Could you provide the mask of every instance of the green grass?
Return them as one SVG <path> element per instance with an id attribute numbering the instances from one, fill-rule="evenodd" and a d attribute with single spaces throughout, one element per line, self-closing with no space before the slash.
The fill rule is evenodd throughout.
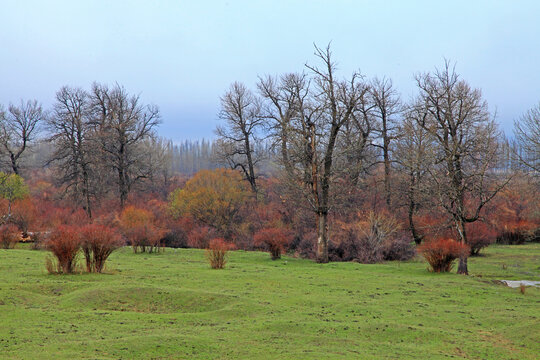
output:
<path id="1" fill-rule="evenodd" d="M 540 244 L 517 246 L 492 246 L 485 251 L 486 256 L 469 259 L 470 276 L 429 273 L 422 261 L 368 265 L 352 263 L 317 264 L 310 261 L 290 258 L 272 262 L 266 253 L 233 252 L 226 270 L 210 270 L 202 250 L 168 250 L 159 254 L 133 254 L 126 248 L 114 253 L 108 263 L 106 274 L 48 275 L 45 270 L 45 252 L 26 249 L 0 250 L 0 359 L 178 359 L 327 359 L 439 359 L 456 358 L 479 359 L 538 359 L 540 352 L 540 289 L 528 287 L 525 294 L 497 283 L 496 279 L 519 279 L 540 280 Z"/>

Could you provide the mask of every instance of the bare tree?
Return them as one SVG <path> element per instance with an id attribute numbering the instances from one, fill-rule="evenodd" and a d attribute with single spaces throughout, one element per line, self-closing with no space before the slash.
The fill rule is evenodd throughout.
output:
<path id="1" fill-rule="evenodd" d="M 410 110 L 406 111 L 403 122 L 401 123 L 399 131 L 401 135 L 398 140 L 395 149 L 397 168 L 398 172 L 403 176 L 403 182 L 404 188 L 399 192 L 405 194 L 403 205 L 407 207 L 408 221 L 409 230 L 413 239 L 417 245 L 422 242 L 423 237 L 415 223 L 415 216 L 419 207 L 426 204 L 426 196 L 429 192 L 425 181 L 427 176 L 428 168 L 433 164 L 434 156 L 431 139 L 428 133 L 422 126 L 418 125 L 418 120 L 424 116 L 423 108 L 420 112 L 418 107 L 412 107 Z"/>
<path id="2" fill-rule="evenodd" d="M 255 150 L 255 146 L 259 140 L 257 136 L 259 128 L 262 126 L 263 120 L 260 115 L 260 103 L 256 96 L 241 83 L 234 82 L 224 96 L 221 97 L 221 110 L 219 117 L 225 121 L 225 125 L 216 128 L 218 150 L 217 151 L 222 161 L 226 163 L 233 169 L 240 169 L 251 186 L 252 192 L 257 193 L 257 187 L 255 169 L 256 164 L 261 160 Z"/>
<path id="3" fill-rule="evenodd" d="M 537 175 L 540 174 L 540 103 L 525 113 L 519 120 L 514 122 L 514 132 L 521 151 L 517 154 L 520 162 L 527 167 L 534 171 Z"/>
<path id="4" fill-rule="evenodd" d="M 351 115 L 350 121 L 345 122 L 341 130 L 342 135 L 338 139 L 337 147 L 339 156 L 336 159 L 335 163 L 337 168 L 341 169 L 341 175 L 349 179 L 353 186 L 357 186 L 361 179 L 361 174 L 368 171 L 376 164 L 377 156 L 374 145 L 373 136 L 373 126 L 375 121 L 374 112 L 374 106 L 369 93 L 369 89 L 367 86 L 359 97 L 356 109 Z"/>
<path id="5" fill-rule="evenodd" d="M 306 65 L 313 73 L 311 82 L 315 85 L 309 88 L 309 83 L 305 83 L 301 86 L 296 86 L 296 113 L 286 130 L 288 142 L 288 153 L 289 163 L 287 176 L 290 184 L 304 190 L 304 194 L 316 216 L 317 232 L 317 262 L 328 263 L 328 216 L 331 206 L 331 196 L 336 173 L 334 162 L 340 155 L 336 151 L 343 126 L 353 119 L 358 112 L 358 107 L 361 99 L 365 94 L 367 90 L 362 78 L 358 73 L 354 73 L 350 79 L 341 81 L 335 78 L 336 64 L 332 61 L 330 47 L 322 49 L 315 46 L 315 55 L 324 63 L 322 68 Z"/>
<path id="6" fill-rule="evenodd" d="M 57 168 L 60 173 L 59 179 L 60 183 L 66 186 L 66 192 L 70 194 L 76 203 L 81 203 L 88 216 L 92 218 L 92 198 L 95 194 L 95 181 L 93 168 L 95 163 L 96 148 L 92 142 L 89 112 L 89 94 L 82 89 L 63 86 L 56 94 L 56 101 L 52 115 L 48 118 L 48 127 L 51 134 L 50 141 L 55 145 L 55 150 L 49 162 L 57 164 Z"/>
<path id="7" fill-rule="evenodd" d="M 374 131 L 379 135 L 379 140 L 372 143 L 382 151 L 384 168 L 384 184 L 386 205 L 390 208 L 391 204 L 391 147 L 392 143 L 398 136 L 399 116 L 402 111 L 402 107 L 399 95 L 390 79 L 384 78 L 380 79 L 376 78 L 371 82 L 370 90 L 371 100 L 373 104 L 373 108 L 372 113 L 376 120 L 374 127 Z"/>
<path id="8" fill-rule="evenodd" d="M 148 180 L 145 185 L 147 185 L 149 190 L 160 194 L 163 199 L 167 199 L 170 188 L 172 176 L 173 147 L 172 142 L 160 137 L 156 137 L 146 140 L 143 144 L 144 152 L 147 156 L 146 163 L 148 167 Z"/>
<path id="9" fill-rule="evenodd" d="M 112 169 L 116 174 L 116 183 L 121 207 L 123 208 L 133 185 L 149 176 L 148 158 L 144 152 L 143 145 L 144 141 L 154 136 L 154 128 L 161 122 L 158 108 L 153 105 L 142 105 L 139 96 L 129 95 L 123 87 L 117 84 L 111 88 L 94 82 L 91 92 L 91 96 L 93 119 L 93 124 L 100 143 L 104 165 Z"/>
<path id="10" fill-rule="evenodd" d="M 306 74 L 290 73 L 281 76 L 279 78 L 268 76 L 264 78 L 259 78 L 258 89 L 263 99 L 262 112 L 262 116 L 265 121 L 265 125 L 273 141 L 273 145 L 279 147 L 281 162 L 288 174 L 292 172 L 291 165 L 289 158 L 289 133 L 292 120 L 300 112 L 299 105 L 303 103 L 308 94 L 309 84 Z"/>
<path id="11" fill-rule="evenodd" d="M 417 122 L 430 136 L 436 147 L 435 159 L 428 171 L 436 189 L 436 195 L 440 204 L 451 217 L 461 242 L 467 243 L 466 225 L 479 219 L 482 208 L 491 200 L 504 184 L 493 185 L 494 174 L 493 170 L 498 159 L 498 139 L 500 135 L 495 124 L 488 111 L 487 104 L 482 98 L 480 90 L 471 88 L 467 82 L 460 80 L 458 75 L 447 61 L 443 69 L 416 76 L 416 81 L 419 91 L 417 109 L 422 115 L 417 118 Z M 459 261 L 458 274 L 468 274 L 467 259 L 464 255 Z"/>
<path id="12" fill-rule="evenodd" d="M 39 124 L 44 119 L 45 115 L 41 105 L 35 100 L 30 100 L 26 102 L 21 101 L 20 105 L 16 106 L 12 104 L 9 105 L 7 113 L 0 117 L 0 143 L 9 157 L 10 167 L 15 174 L 19 174 L 20 170 L 20 159 L 22 154 L 27 150 L 30 143 L 34 140 L 39 130 Z"/>

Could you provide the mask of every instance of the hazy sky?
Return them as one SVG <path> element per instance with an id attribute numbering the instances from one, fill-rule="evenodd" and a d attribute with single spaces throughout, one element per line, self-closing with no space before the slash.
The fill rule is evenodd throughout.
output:
<path id="1" fill-rule="evenodd" d="M 143 101 L 160 106 L 163 120 L 159 133 L 176 141 L 188 138 L 212 137 L 219 109 L 219 98 L 233 81 L 238 80 L 253 88 L 258 75 L 302 71 L 306 62 L 314 63 L 313 42 L 324 46 L 330 41 L 342 75 L 347 75 L 357 68 L 367 76 L 386 76 L 392 78 L 406 101 L 415 93 L 412 75 L 442 66 L 445 57 L 457 63 L 457 71 L 474 86 L 482 89 L 492 111 L 497 110 L 497 118 L 505 131 L 510 132 L 513 120 L 540 101 L 540 1 L 254 1 L 81 1 L 48 1 L 0 0 L 0 103 L 18 102 L 22 98 L 36 98 L 47 107 L 52 104 L 55 92 L 64 84 L 88 88 L 93 81 L 123 84 L 130 93 L 140 93 Z"/>

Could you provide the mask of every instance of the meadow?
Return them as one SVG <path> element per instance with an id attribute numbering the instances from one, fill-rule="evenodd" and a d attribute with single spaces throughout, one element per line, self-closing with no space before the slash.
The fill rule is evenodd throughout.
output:
<path id="1" fill-rule="evenodd" d="M 529 287 L 524 292 L 501 285 L 499 279 L 540 280 L 540 243 L 517 246 L 491 245 L 481 257 L 469 258 L 470 276 L 430 273 L 421 258 L 410 261 L 367 265 L 355 263 L 318 264 L 312 261 L 288 257 L 273 262 L 265 252 L 231 251 L 228 264 L 224 270 L 210 269 L 202 249 L 168 249 L 158 254 L 135 254 L 127 247 L 112 253 L 103 274 L 83 273 L 68 275 L 49 275 L 44 265 L 47 252 L 32 250 L 24 245 L 12 250 L 0 250 L 0 359 L 323 359 L 537 359 L 540 352 L 540 289 Z"/>

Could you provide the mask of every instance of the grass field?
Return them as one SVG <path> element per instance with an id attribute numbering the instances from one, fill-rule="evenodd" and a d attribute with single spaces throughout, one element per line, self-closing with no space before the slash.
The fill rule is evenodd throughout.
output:
<path id="1" fill-rule="evenodd" d="M 497 283 L 495 279 L 517 279 L 540 280 L 540 244 L 517 246 L 492 246 L 485 251 L 486 256 L 469 259 L 470 276 L 429 273 L 422 261 L 368 265 L 352 263 L 317 264 L 307 260 L 288 258 L 272 262 L 266 253 L 232 252 L 226 270 L 210 270 L 202 250 L 169 249 L 159 254 L 134 254 L 127 248 L 115 252 L 108 263 L 106 274 L 48 275 L 45 270 L 45 252 L 26 249 L 0 250 L 0 359 L 245 359 L 438 359 L 456 358 L 477 359 L 538 359 L 540 355 L 540 288 L 527 288 L 525 294 Z"/>

